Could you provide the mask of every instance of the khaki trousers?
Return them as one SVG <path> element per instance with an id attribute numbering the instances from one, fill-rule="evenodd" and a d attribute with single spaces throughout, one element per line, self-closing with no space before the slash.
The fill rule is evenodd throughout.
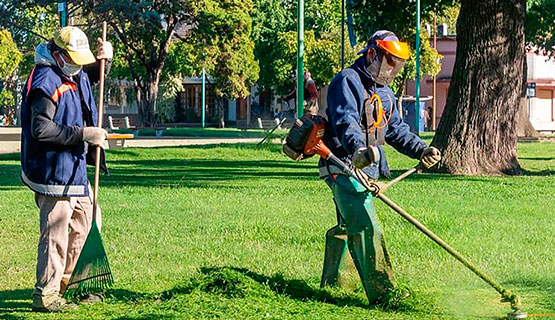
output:
<path id="1" fill-rule="evenodd" d="M 93 211 L 92 191 L 89 184 L 89 197 L 52 197 L 35 194 L 35 200 L 40 212 L 40 236 L 38 246 L 38 250 L 36 274 L 37 280 L 33 294 L 44 296 L 61 293 L 60 288 L 62 282 L 68 283 L 92 224 Z M 101 228 L 101 209 L 97 207 L 96 221 L 99 229 Z"/>

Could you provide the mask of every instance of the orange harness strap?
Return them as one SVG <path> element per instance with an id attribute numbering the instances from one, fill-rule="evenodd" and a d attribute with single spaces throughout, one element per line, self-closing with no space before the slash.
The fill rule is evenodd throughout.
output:
<path id="1" fill-rule="evenodd" d="M 376 121 L 372 123 L 373 128 L 374 127 L 377 127 L 382 123 L 383 119 L 383 114 L 384 112 L 382 103 L 381 99 L 378 94 L 374 93 L 370 98 L 370 101 L 368 102 L 372 103 L 375 100 L 377 100 L 378 106 L 378 117 Z"/>

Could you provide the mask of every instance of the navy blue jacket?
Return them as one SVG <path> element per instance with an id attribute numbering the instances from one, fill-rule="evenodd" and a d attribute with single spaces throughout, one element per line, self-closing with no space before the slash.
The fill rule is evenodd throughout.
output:
<path id="1" fill-rule="evenodd" d="M 78 83 L 66 76 L 56 67 L 37 65 L 33 70 L 23 90 L 23 101 L 21 110 L 22 136 L 21 150 L 22 180 L 29 188 L 40 194 L 57 197 L 82 196 L 88 196 L 88 182 L 86 164 L 85 144 L 82 140 L 83 110 L 87 110 L 89 120 L 96 126 L 97 112 L 96 104 L 92 95 L 91 86 L 87 73 L 82 71 L 74 77 L 79 79 Z M 31 107 L 32 98 L 37 96 L 48 97 L 56 106 L 56 111 L 52 121 L 61 129 L 60 133 L 69 136 L 65 139 L 40 140 L 37 136 L 37 132 L 33 128 L 33 111 Z M 75 133 L 70 139 L 71 132 Z M 60 143 L 63 140 L 67 142 Z"/>
<path id="2" fill-rule="evenodd" d="M 343 70 L 334 77 L 328 89 L 327 98 L 327 108 L 326 112 L 328 120 L 325 129 L 324 142 L 334 154 L 347 163 L 351 163 L 352 154 L 359 148 L 366 146 L 366 139 L 360 128 L 361 116 L 364 112 L 364 105 L 365 99 L 375 93 L 380 96 L 386 116 L 389 120 L 385 128 L 385 141 L 398 151 L 417 160 L 427 146 L 418 136 L 410 132 L 410 128 L 401 118 L 398 111 L 395 95 L 388 86 L 382 86 L 374 83 L 370 75 L 365 68 L 364 57 L 359 57 L 351 67 Z M 387 177 L 391 176 L 383 149 L 380 146 L 381 159 L 379 164 L 375 164 L 363 170 L 371 177 L 376 179 L 381 175 Z M 325 161 L 321 159 L 320 166 L 325 165 Z M 363 93 L 366 89 L 367 94 Z"/>

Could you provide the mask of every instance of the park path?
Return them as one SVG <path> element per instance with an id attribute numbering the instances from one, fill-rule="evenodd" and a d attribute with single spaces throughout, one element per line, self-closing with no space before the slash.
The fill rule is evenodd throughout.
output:
<path id="1" fill-rule="evenodd" d="M 126 141 L 126 147 L 158 147 L 181 146 L 197 145 L 220 144 L 254 143 L 258 143 L 262 138 L 222 138 L 200 137 L 139 137 L 134 139 L 130 139 Z M 0 153 L 9 153 L 20 152 L 20 128 L 0 128 Z"/>

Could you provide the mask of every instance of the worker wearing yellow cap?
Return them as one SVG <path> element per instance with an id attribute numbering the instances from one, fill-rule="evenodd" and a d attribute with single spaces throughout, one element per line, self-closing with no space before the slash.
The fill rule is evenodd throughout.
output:
<path id="1" fill-rule="evenodd" d="M 35 288 L 33 292 L 33 311 L 56 312 L 75 307 L 64 300 L 61 295 L 76 263 L 92 223 L 92 196 L 87 175 L 87 163 L 94 164 L 94 152 L 88 152 L 89 148 L 103 144 L 107 134 L 105 130 L 96 127 L 97 109 L 90 84 L 99 81 L 99 64 L 96 59 L 107 59 L 107 71 L 114 51 L 110 43 L 99 40 L 96 57 L 91 51 L 87 37 L 79 28 L 69 26 L 56 31 L 52 40 L 37 47 L 35 53 L 35 65 L 24 87 L 21 114 L 22 131 L 21 152 L 22 180 L 35 194 L 35 200 L 40 212 L 40 234 L 38 248 Z M 102 301 L 102 296 L 88 296 L 87 301 Z M 98 209 L 97 221 L 99 228 L 101 223 Z"/>

